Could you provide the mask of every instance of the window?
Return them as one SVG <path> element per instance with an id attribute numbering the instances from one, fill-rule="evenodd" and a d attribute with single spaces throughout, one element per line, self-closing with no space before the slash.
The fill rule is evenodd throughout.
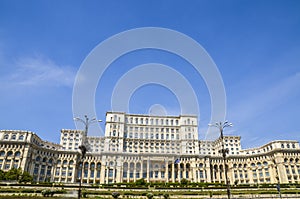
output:
<path id="1" fill-rule="evenodd" d="M 19 138 L 19 140 L 23 140 L 24 139 L 24 135 L 20 135 Z"/>
<path id="2" fill-rule="evenodd" d="M 253 170 L 253 178 L 257 178 L 257 175 L 255 170 Z"/>
<path id="3" fill-rule="evenodd" d="M 13 154 L 12 150 L 11 152 L 10 150 L 7 154 L 7 156 L 12 156 Z"/>
<path id="4" fill-rule="evenodd" d="M 123 178 L 127 178 L 127 171 L 124 170 L 123 173 Z M 99 176 L 100 178 L 100 175 Z"/>
<path id="5" fill-rule="evenodd" d="M 42 165 L 40 173 L 40 175 L 44 175 L 45 173 L 45 165 Z"/>
<path id="6" fill-rule="evenodd" d="M 200 178 L 204 178 L 203 171 L 204 170 L 200 170 Z"/>
<path id="7" fill-rule="evenodd" d="M 38 174 L 39 166 L 38 164 L 35 164 L 34 170 L 34 174 L 37 175 Z"/>

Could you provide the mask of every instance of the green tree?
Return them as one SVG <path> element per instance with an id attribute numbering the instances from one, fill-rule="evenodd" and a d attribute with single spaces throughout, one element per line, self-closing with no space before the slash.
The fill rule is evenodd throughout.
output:
<path id="1" fill-rule="evenodd" d="M 187 186 L 188 184 L 188 180 L 184 178 L 183 179 L 182 178 L 180 182 L 182 186 Z"/>
<path id="2" fill-rule="evenodd" d="M 19 178 L 22 174 L 22 170 L 21 168 L 15 169 L 17 168 L 14 168 L 10 169 L 7 173 L 6 171 L 5 178 L 8 180 L 19 180 Z"/>
<path id="3" fill-rule="evenodd" d="M 143 178 L 136 180 L 136 183 L 134 183 L 138 186 L 145 186 L 147 183 L 144 178 Z"/>
<path id="4" fill-rule="evenodd" d="M 2 170 L 0 170 L 0 181 L 3 180 L 5 180 L 5 172 Z"/>
<path id="5" fill-rule="evenodd" d="M 33 181 L 33 177 L 29 174 L 29 172 L 24 171 L 19 180 L 19 183 L 25 183 L 32 182 Z"/>

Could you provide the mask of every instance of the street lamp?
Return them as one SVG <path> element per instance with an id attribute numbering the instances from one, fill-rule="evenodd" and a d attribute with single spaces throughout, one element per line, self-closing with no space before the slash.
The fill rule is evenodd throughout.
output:
<path id="1" fill-rule="evenodd" d="M 79 180 L 79 186 L 78 195 L 78 199 L 80 199 L 81 195 L 81 190 L 82 172 L 82 168 L 83 167 L 79 168 L 81 163 L 82 164 L 83 164 L 83 160 L 85 157 L 87 150 L 88 150 L 85 144 L 89 144 L 86 142 L 86 138 L 88 133 L 88 128 L 91 123 L 98 122 L 103 122 L 100 120 L 96 120 L 98 119 L 94 118 L 90 120 L 89 119 L 87 115 L 84 115 L 85 119 L 84 120 L 78 117 L 76 117 L 75 116 L 74 121 L 78 121 L 82 122 L 85 126 L 85 130 L 83 135 L 82 136 L 82 141 L 80 146 L 79 147 L 81 154 L 78 163 L 78 169 L 81 169 L 81 174 Z"/>
<path id="2" fill-rule="evenodd" d="M 233 125 L 227 121 L 223 122 L 217 122 L 214 124 L 209 124 L 209 126 L 210 126 L 218 128 L 220 132 L 220 136 L 222 144 L 222 149 L 219 151 L 221 151 L 224 162 L 225 176 L 227 192 L 228 199 L 230 199 L 230 186 L 228 176 L 228 167 L 226 167 L 226 161 L 227 163 L 226 155 L 229 151 L 227 147 L 225 150 L 224 143 L 224 139 L 223 132 L 224 128 L 228 127 L 232 127 Z"/>
<path id="3" fill-rule="evenodd" d="M 277 164 L 275 159 L 273 160 L 275 171 L 276 169 L 276 177 L 277 183 L 276 187 L 279 195 L 279 198 L 282 198 L 281 194 L 280 181 L 278 169 Z"/>

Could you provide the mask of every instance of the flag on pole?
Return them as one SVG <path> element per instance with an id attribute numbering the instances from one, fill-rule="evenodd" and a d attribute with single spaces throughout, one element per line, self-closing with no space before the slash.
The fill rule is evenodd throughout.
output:
<path id="1" fill-rule="evenodd" d="M 181 159 L 177 158 L 174 163 L 175 164 L 179 164 L 180 162 L 180 160 Z"/>

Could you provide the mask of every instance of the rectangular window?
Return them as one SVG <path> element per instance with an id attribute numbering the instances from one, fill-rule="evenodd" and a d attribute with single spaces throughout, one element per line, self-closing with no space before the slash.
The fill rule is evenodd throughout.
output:
<path id="1" fill-rule="evenodd" d="M 158 171 L 155 171 L 155 178 L 158 178 Z"/>
<path id="2" fill-rule="evenodd" d="M 109 169 L 108 177 L 113 177 L 113 169 Z"/>
<path id="3" fill-rule="evenodd" d="M 34 174 L 38 175 L 36 174 L 38 174 L 39 166 L 38 164 L 35 164 L 34 170 Z"/>
<path id="4" fill-rule="evenodd" d="M 93 178 L 94 178 L 94 170 L 91 170 L 90 173 L 90 177 Z"/>
<path id="5" fill-rule="evenodd" d="M 47 166 L 43 165 L 42 165 L 40 173 L 40 175 L 44 175 L 45 173 L 45 167 Z"/>
<path id="6" fill-rule="evenodd" d="M 130 171 L 130 178 L 133 178 L 133 171 Z"/>
<path id="7" fill-rule="evenodd" d="M 72 176 L 72 172 L 73 168 L 71 167 L 69 167 L 68 170 L 68 175 L 69 177 Z"/>
<path id="8" fill-rule="evenodd" d="M 66 176 L 66 167 L 64 167 L 62 168 L 62 172 L 61 176 Z"/>
<path id="9" fill-rule="evenodd" d="M 60 168 L 58 168 L 60 167 L 56 168 L 55 174 L 57 177 L 60 173 Z"/>
<path id="10" fill-rule="evenodd" d="M 203 172 L 204 171 L 200 170 L 200 178 L 204 178 Z"/>

